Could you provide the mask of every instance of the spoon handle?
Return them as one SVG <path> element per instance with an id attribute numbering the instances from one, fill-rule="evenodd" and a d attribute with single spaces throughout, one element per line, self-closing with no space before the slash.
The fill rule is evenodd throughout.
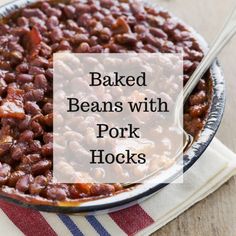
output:
<path id="1" fill-rule="evenodd" d="M 200 79 L 204 74 L 213 62 L 217 56 L 221 51 L 234 35 L 236 32 L 236 8 L 234 8 L 234 9 L 228 20 L 227 20 L 225 25 L 223 29 L 218 35 L 218 36 L 209 50 L 206 55 L 201 62 L 188 81 L 184 87 L 183 92 L 183 102 L 186 102 L 187 99 L 193 90 L 196 86 Z"/>

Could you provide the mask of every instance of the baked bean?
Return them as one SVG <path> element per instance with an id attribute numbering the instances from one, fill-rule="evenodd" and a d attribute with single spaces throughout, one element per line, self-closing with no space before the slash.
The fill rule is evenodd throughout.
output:
<path id="1" fill-rule="evenodd" d="M 23 16 L 27 18 L 33 17 L 37 17 L 43 20 L 47 19 L 46 18 L 45 14 L 40 10 L 38 9 L 31 9 L 25 8 L 24 10 L 23 8 L 22 15 Z"/>
<path id="2" fill-rule="evenodd" d="M 46 185 L 47 186 L 48 181 L 46 177 L 41 175 L 40 175 L 36 177 L 35 177 L 34 181 L 30 184 L 29 188 L 29 192 L 34 195 L 39 195 L 42 190 L 45 189 Z"/>
<path id="3" fill-rule="evenodd" d="M 23 27 L 27 27 L 29 24 L 29 20 L 25 17 L 19 17 L 17 20 L 17 22 L 18 26 Z"/>
<path id="4" fill-rule="evenodd" d="M 89 51 L 91 53 L 101 53 L 103 51 L 103 47 L 100 45 L 95 45 L 97 46 L 92 46 Z"/>
<path id="5" fill-rule="evenodd" d="M 52 156 L 53 152 L 53 144 L 50 142 L 42 146 L 42 155 L 46 157 L 51 156 Z"/>
<path id="6" fill-rule="evenodd" d="M 52 113 L 53 111 L 53 107 L 52 103 L 46 103 L 43 108 L 43 112 L 46 114 Z"/>
<path id="7" fill-rule="evenodd" d="M 61 51 L 66 51 L 64 50 L 71 51 L 72 49 L 72 48 L 69 42 L 65 40 L 62 40 L 60 43 L 59 47 L 57 48 Z"/>
<path id="8" fill-rule="evenodd" d="M 40 56 L 47 58 L 50 57 L 50 56 L 52 52 L 52 48 L 45 43 L 46 42 L 41 42 L 41 47 L 39 51 Z"/>
<path id="9" fill-rule="evenodd" d="M 55 43 L 61 41 L 63 39 L 63 35 L 62 30 L 58 27 L 57 27 L 53 29 L 51 33 L 51 36 L 50 37 L 53 43 Z"/>
<path id="10" fill-rule="evenodd" d="M 44 91 L 47 91 L 48 87 L 48 83 L 46 78 L 44 74 L 39 74 L 35 76 L 34 80 L 34 84 L 35 88 L 40 89 Z"/>
<path id="11" fill-rule="evenodd" d="M 43 138 L 44 143 L 47 144 L 51 142 L 52 144 L 53 140 L 53 136 L 52 133 L 44 133 Z"/>
<path id="12" fill-rule="evenodd" d="M 41 125 L 37 122 L 36 121 L 32 121 L 31 124 L 31 128 L 34 133 L 36 137 L 41 136 L 43 133 L 43 129 Z"/>
<path id="13" fill-rule="evenodd" d="M 29 65 L 27 63 L 23 63 L 21 64 L 16 67 L 16 71 L 19 73 L 27 73 L 29 70 Z"/>
<path id="14" fill-rule="evenodd" d="M 38 102 L 43 100 L 44 98 L 44 91 L 41 89 L 33 89 L 35 90 L 31 90 L 25 93 L 24 98 L 25 101 L 33 101 Z"/>
<path id="15" fill-rule="evenodd" d="M 76 49 L 76 53 L 85 53 L 90 51 L 90 47 L 88 43 L 84 42 L 82 43 L 81 43 L 79 47 Z"/>
<path id="16" fill-rule="evenodd" d="M 59 25 L 59 21 L 57 17 L 55 16 L 51 16 L 47 21 L 47 23 L 46 23 L 49 30 L 53 30 L 55 28 Z"/>
<path id="17" fill-rule="evenodd" d="M 0 35 L 3 36 L 7 34 L 10 28 L 9 25 L 5 24 L 4 25 L 1 21 L 0 26 Z"/>
<path id="18" fill-rule="evenodd" d="M 41 142 L 38 140 L 32 140 L 29 142 L 29 146 L 28 146 L 26 151 L 28 152 L 26 153 L 40 154 L 41 152 L 41 147 L 42 149 Z M 42 131 L 42 126 L 40 131 L 40 129 L 36 130 L 33 130 L 34 132 L 35 139 L 36 138 L 40 136 L 42 136 L 43 132 Z"/>
<path id="19" fill-rule="evenodd" d="M 44 122 L 47 126 L 52 127 L 53 123 L 53 115 L 51 112 L 49 115 L 48 113 L 45 117 L 44 115 Z"/>
<path id="20" fill-rule="evenodd" d="M 25 109 L 26 113 L 32 115 L 36 115 L 41 113 L 41 109 L 40 108 L 36 103 L 37 102 L 27 101 L 25 103 Z"/>
<path id="21" fill-rule="evenodd" d="M 97 196 L 106 195 L 113 194 L 115 191 L 115 187 L 113 185 L 107 184 L 93 184 L 91 187 L 90 192 L 92 196 Z"/>
<path id="22" fill-rule="evenodd" d="M 66 199 L 68 190 L 66 188 L 59 186 L 48 186 L 46 190 L 47 197 L 49 198 L 49 199 L 62 201 Z"/>
<path id="23" fill-rule="evenodd" d="M 25 164 L 34 164 L 40 161 L 41 159 L 41 155 L 39 154 L 27 154 L 29 155 L 24 155 L 21 160 L 22 163 Z"/>
<path id="24" fill-rule="evenodd" d="M 69 6 L 65 6 L 64 9 L 63 8 L 65 14 L 68 19 L 73 19 L 75 15 L 76 10 L 74 6 L 67 5 Z"/>
<path id="25" fill-rule="evenodd" d="M 167 39 L 168 37 L 168 36 L 163 30 L 156 28 L 152 27 L 151 29 L 150 27 L 150 33 L 156 37 L 163 38 L 163 39 Z"/>
<path id="26" fill-rule="evenodd" d="M 38 57 L 34 59 L 30 62 L 31 66 L 33 66 L 47 68 L 49 64 L 48 60 L 42 57 Z"/>
<path id="27" fill-rule="evenodd" d="M 45 12 L 47 16 L 52 17 L 50 16 L 55 16 L 59 18 L 61 17 L 62 13 L 63 12 L 59 9 L 54 8 L 50 7 L 46 9 L 45 8 Z"/>
<path id="28" fill-rule="evenodd" d="M 14 187 L 16 186 L 16 182 L 23 176 L 26 174 L 22 171 L 18 170 L 19 171 L 15 171 L 12 173 L 11 174 L 8 180 L 8 184 L 10 187 Z"/>
<path id="29" fill-rule="evenodd" d="M 130 46 L 135 47 L 135 46 L 137 42 L 137 40 L 133 35 L 129 34 L 118 34 L 120 35 L 116 35 L 115 38 L 116 43 L 123 45 L 127 45 Z"/>
<path id="30" fill-rule="evenodd" d="M 24 153 L 24 148 L 23 150 L 22 145 L 14 145 L 11 149 L 11 158 L 14 160 L 19 160 L 23 157 Z"/>
<path id="31" fill-rule="evenodd" d="M 28 129 L 31 122 L 31 117 L 28 115 L 26 115 L 24 119 L 19 122 L 18 126 L 19 130 L 23 131 L 24 130 Z"/>
<path id="32" fill-rule="evenodd" d="M 29 69 L 29 73 L 28 71 L 29 75 L 33 75 L 44 74 L 45 72 L 44 68 L 42 68 L 35 66 L 30 66 Z"/>
<path id="33" fill-rule="evenodd" d="M 33 181 L 33 179 L 32 175 L 28 174 L 25 175 L 20 177 L 16 183 L 16 189 L 19 191 L 24 193 L 24 192 L 28 191 L 30 185 Z"/>
<path id="34" fill-rule="evenodd" d="M 109 28 L 106 27 L 104 28 L 100 31 L 98 35 L 100 39 L 104 42 L 108 42 L 110 39 L 112 34 Z"/>
<path id="35" fill-rule="evenodd" d="M 45 33 L 43 32 L 47 31 L 47 27 L 45 26 L 45 22 L 37 17 L 31 17 L 29 20 L 30 25 L 33 25 L 36 29 L 37 27 L 37 30 L 41 33 Z"/>
<path id="36" fill-rule="evenodd" d="M 13 73 L 6 73 L 4 79 L 6 83 L 11 83 L 16 81 L 16 75 Z"/>
<path id="37" fill-rule="evenodd" d="M 1 164 L 0 162 L 0 186 L 6 184 L 10 176 L 11 168 L 9 165 L 4 163 L 5 164 Z"/>
<path id="38" fill-rule="evenodd" d="M 33 139 L 34 135 L 34 133 L 33 132 L 29 130 L 26 130 L 20 134 L 19 139 L 20 142 L 28 142 L 28 141 Z"/>
<path id="39" fill-rule="evenodd" d="M 47 160 L 42 160 L 32 165 L 32 174 L 34 175 L 38 175 L 43 174 L 50 169 L 52 165 L 51 161 Z"/>
<path id="40" fill-rule="evenodd" d="M 30 82 L 34 81 L 33 80 L 33 76 L 29 74 L 21 74 L 17 75 L 17 79 L 16 77 L 18 83 L 22 84 Z"/>

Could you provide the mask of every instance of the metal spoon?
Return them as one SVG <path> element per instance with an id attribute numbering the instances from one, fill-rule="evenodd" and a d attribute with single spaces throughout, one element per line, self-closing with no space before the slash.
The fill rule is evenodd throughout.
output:
<path id="1" fill-rule="evenodd" d="M 235 7 L 232 13 L 229 17 L 224 26 L 222 31 L 220 31 L 220 32 L 213 43 L 211 47 L 205 56 L 184 87 L 183 90 L 182 94 L 178 97 L 175 109 L 175 123 L 178 127 L 182 126 L 180 124 L 180 112 L 182 112 L 183 105 L 186 101 L 204 74 L 215 60 L 217 56 L 232 38 L 235 35 L 236 31 L 236 9 Z M 193 141 L 193 137 L 185 131 L 183 129 L 184 137 L 184 149 L 185 149 L 191 145 Z"/>

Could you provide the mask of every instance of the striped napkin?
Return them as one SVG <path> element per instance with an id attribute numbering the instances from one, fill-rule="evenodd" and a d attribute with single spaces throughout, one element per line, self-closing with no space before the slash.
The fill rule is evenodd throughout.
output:
<path id="1" fill-rule="evenodd" d="M 226 181 L 236 173 L 236 155 L 233 153 L 218 140 L 214 139 L 210 146 L 204 154 L 193 167 L 184 174 L 184 184 L 171 184 L 147 200 L 141 203 L 120 211 L 112 213 L 94 216 L 80 216 L 48 213 L 38 212 L 34 210 L 23 208 L 0 200 L 0 235 L 8 236 L 16 236 L 20 235 L 33 236 L 51 236 L 60 235 L 58 236 L 73 235 L 77 236 L 84 235 L 100 235 L 105 236 L 110 235 L 114 236 L 131 235 L 148 235 L 160 228 L 175 218 L 188 208 L 208 195 L 217 189 Z"/>

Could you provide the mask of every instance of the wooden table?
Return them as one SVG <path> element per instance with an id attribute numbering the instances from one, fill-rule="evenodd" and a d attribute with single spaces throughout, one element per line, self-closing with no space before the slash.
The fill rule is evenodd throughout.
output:
<path id="1" fill-rule="evenodd" d="M 197 236 L 236 236 L 236 209 L 235 205 L 236 195 L 236 177 L 234 177 L 214 193 L 188 210 L 180 216 L 152 235 L 155 236 Z M 187 23 L 192 26 L 201 34 L 205 37 L 208 42 L 211 42 L 222 24 L 226 15 L 229 14 L 232 9 L 236 4 L 236 0 L 159 0 L 158 2 L 163 6 L 169 9 L 176 15 L 181 18 Z M 236 66 L 236 37 L 223 51 L 219 57 L 221 63 L 223 67 L 226 81 L 227 95 L 227 102 L 224 117 L 220 128 L 217 134 L 217 137 L 230 148 L 236 152 L 236 124 Z"/>
<path id="2" fill-rule="evenodd" d="M 229 181 L 217 191 L 188 210 L 180 216 L 152 235 L 155 236 L 211 236 L 236 236 L 236 209 L 235 205 L 236 193 L 236 177 Z M 235 0 L 157 0 L 162 6 L 168 8 L 176 15 L 181 18 L 187 23 L 192 26 L 207 39 L 208 42 L 211 42 L 219 29 L 222 25 L 226 15 L 229 14 L 236 2 Z M 236 116 L 236 47 L 236 37 L 224 50 L 219 57 L 225 72 L 225 77 L 227 84 L 227 101 L 225 114 L 220 128 L 218 132 L 217 137 L 230 148 L 236 152 L 236 128 L 235 124 Z M 0 0 L 0 5 L 10 1 L 11 0 Z"/>

